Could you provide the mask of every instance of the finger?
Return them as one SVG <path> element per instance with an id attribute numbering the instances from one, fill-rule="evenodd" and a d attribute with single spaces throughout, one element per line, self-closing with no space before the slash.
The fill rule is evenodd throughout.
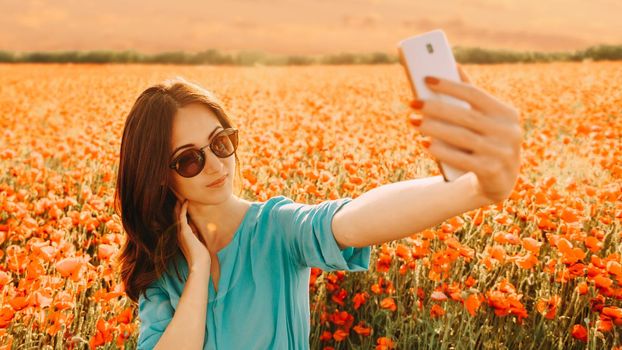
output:
<path id="1" fill-rule="evenodd" d="M 192 218 L 189 222 L 189 224 L 193 232 L 198 235 L 200 232 L 195 224 L 192 220 Z"/>
<path id="2" fill-rule="evenodd" d="M 512 126 L 485 115 L 476 110 L 464 108 L 453 104 L 438 100 L 433 99 L 429 99 L 424 102 L 420 111 L 423 114 L 422 121 L 433 118 L 439 120 L 466 128 L 480 134 L 492 136 L 493 135 L 502 135 L 504 140 L 510 141 L 514 139 L 516 128 Z"/>
<path id="3" fill-rule="evenodd" d="M 195 234 L 199 234 L 201 232 L 198 229 L 191 216 L 188 216 L 189 220 L 188 219 L 188 223 L 190 227 Z"/>
<path id="4" fill-rule="evenodd" d="M 206 246 L 207 246 L 205 241 L 198 228 L 195 224 L 191 217 L 190 216 L 189 225 L 195 236 L 198 240 Z"/>
<path id="5" fill-rule="evenodd" d="M 470 78 L 464 70 L 460 64 L 457 64 L 458 71 L 462 81 L 467 83 L 471 83 L 471 79 Z"/>
<path id="6" fill-rule="evenodd" d="M 434 156 L 439 161 L 447 164 L 457 169 L 467 172 L 472 170 L 477 162 L 476 155 L 464 152 L 448 144 L 441 140 L 436 139 L 432 139 L 428 148 L 428 152 Z"/>
<path id="7" fill-rule="evenodd" d="M 520 112 L 517 108 L 512 105 L 504 104 L 505 107 L 510 120 L 518 124 L 520 123 Z"/>
<path id="8" fill-rule="evenodd" d="M 181 207 L 181 211 L 179 216 L 179 220 L 182 224 L 183 225 L 188 225 L 187 216 L 186 218 L 187 212 L 187 205 L 188 201 L 186 199 Z"/>
<path id="9" fill-rule="evenodd" d="M 433 77 L 439 81 L 436 83 L 431 83 L 425 80 L 428 88 L 432 91 L 448 95 L 460 99 L 469 103 L 474 108 L 486 114 L 504 114 L 506 111 L 503 104 L 492 95 L 476 86 L 472 84 L 463 82 L 459 82 L 437 77 Z"/>
<path id="10" fill-rule="evenodd" d="M 485 179 L 492 176 L 497 176 L 501 171 L 501 164 L 503 163 L 493 161 L 489 157 L 485 157 L 477 154 L 469 154 L 461 151 L 439 140 L 433 140 L 430 145 L 428 151 L 441 162 L 445 163 L 451 166 L 466 172 L 472 172 L 476 174 L 478 178 Z"/>
<path id="11" fill-rule="evenodd" d="M 176 201 L 174 208 L 175 217 L 179 217 L 180 212 L 181 208 L 180 202 L 178 201 Z"/>
<path id="12" fill-rule="evenodd" d="M 483 135 L 478 134 L 462 127 L 446 123 L 438 120 L 431 119 L 425 121 L 419 128 L 422 133 L 441 140 L 455 147 L 466 151 L 470 151 L 478 154 L 487 155 L 500 159 L 504 161 L 508 161 L 512 159 L 514 155 L 513 147 L 501 144 Z"/>
<path id="13" fill-rule="evenodd" d="M 434 99 L 428 99 L 424 101 L 423 106 L 420 111 L 423 116 L 421 117 L 422 121 L 431 119 L 435 119 L 461 126 L 469 129 L 480 134 L 486 134 L 490 132 L 489 122 L 490 118 L 482 114 L 476 110 L 464 108 L 453 104 Z"/>

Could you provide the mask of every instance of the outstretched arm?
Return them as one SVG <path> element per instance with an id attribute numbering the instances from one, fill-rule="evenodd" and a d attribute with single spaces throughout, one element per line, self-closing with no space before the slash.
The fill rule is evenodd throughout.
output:
<path id="1" fill-rule="evenodd" d="M 341 250 L 348 246 L 361 247 L 380 244 L 390 241 L 400 239 L 441 223 L 450 218 L 463 213 L 493 203 L 476 192 L 474 173 L 468 173 L 451 182 L 444 182 L 443 177 L 438 176 L 398 182 L 377 187 L 355 198 L 334 215 L 332 225 L 335 238 Z"/>
<path id="2" fill-rule="evenodd" d="M 462 213 L 487 205 L 499 202 L 509 197 L 517 179 L 520 167 L 520 151 L 523 134 L 519 119 L 519 113 L 514 107 L 503 102 L 472 84 L 464 71 L 458 66 L 462 83 L 439 78 L 425 79 L 430 89 L 468 102 L 471 108 L 465 108 L 435 99 L 430 99 L 410 104 L 414 108 L 419 109 L 424 117 L 418 122 L 420 131 L 433 137 L 428 151 L 438 160 L 467 172 L 456 180 L 446 183 L 441 176 L 394 183 L 375 188 L 354 199 L 335 214 L 332 224 L 335 239 L 341 248 L 349 246 L 360 247 L 399 239 L 433 226 Z"/>

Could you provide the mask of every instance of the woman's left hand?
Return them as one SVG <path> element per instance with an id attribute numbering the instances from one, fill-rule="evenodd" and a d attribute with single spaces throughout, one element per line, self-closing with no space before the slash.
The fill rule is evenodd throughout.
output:
<path id="1" fill-rule="evenodd" d="M 462 170 L 475 173 L 477 177 L 477 190 L 479 194 L 494 203 L 504 200 L 511 194 L 520 170 L 520 150 L 523 137 L 523 133 L 519 120 L 519 113 L 516 108 L 503 102 L 471 83 L 469 78 L 458 64 L 458 68 L 462 83 L 436 77 L 438 84 L 425 80 L 430 90 L 463 100 L 471 104 L 471 110 L 436 99 L 426 99 L 421 108 L 417 108 L 416 100 L 411 103 L 411 107 L 417 109 L 422 113 L 422 117 L 411 118 L 411 123 L 423 133 L 432 137 L 428 151 L 441 162 Z M 435 138 L 444 142 L 434 142 Z M 464 152 L 461 148 L 472 152 Z"/>

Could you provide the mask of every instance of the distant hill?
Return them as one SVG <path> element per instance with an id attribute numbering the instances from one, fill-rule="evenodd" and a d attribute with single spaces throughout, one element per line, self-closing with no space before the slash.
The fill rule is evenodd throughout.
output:
<path id="1" fill-rule="evenodd" d="M 216 65 L 300 65 L 323 64 L 377 64 L 398 63 L 397 54 L 388 54 L 380 52 L 366 53 L 339 53 L 314 56 L 294 55 L 278 55 L 270 54 L 260 51 L 241 51 L 235 54 L 225 53 L 215 49 L 209 49 L 204 51 L 193 53 L 178 51 L 153 54 L 145 54 L 134 51 L 38 51 L 18 53 L 10 51 L 0 51 L 0 62 L 9 63 L 107 63 L 182 64 L 195 65 L 199 64 Z M 527 62 L 577 61 L 590 60 L 622 60 L 622 45 L 599 45 L 572 52 L 524 52 L 475 48 L 454 47 L 453 51 L 457 62 L 464 63 L 485 64 Z"/>

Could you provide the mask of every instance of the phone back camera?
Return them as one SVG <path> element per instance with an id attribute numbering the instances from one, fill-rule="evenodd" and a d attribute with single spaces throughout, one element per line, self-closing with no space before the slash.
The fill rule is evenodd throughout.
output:
<path id="1" fill-rule="evenodd" d="M 433 48 L 431 43 L 427 43 L 426 46 L 427 50 L 431 55 L 433 52 Z"/>

